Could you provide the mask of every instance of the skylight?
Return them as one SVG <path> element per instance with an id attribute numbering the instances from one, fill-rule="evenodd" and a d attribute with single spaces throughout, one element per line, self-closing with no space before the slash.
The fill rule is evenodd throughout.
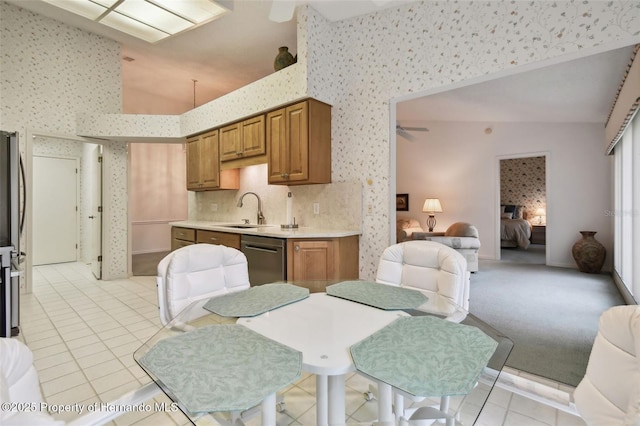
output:
<path id="1" fill-rule="evenodd" d="M 228 8 L 213 0 L 43 0 L 48 3 L 151 43 L 157 42 L 171 36 L 191 29 L 195 27 L 213 20 L 228 12 Z"/>

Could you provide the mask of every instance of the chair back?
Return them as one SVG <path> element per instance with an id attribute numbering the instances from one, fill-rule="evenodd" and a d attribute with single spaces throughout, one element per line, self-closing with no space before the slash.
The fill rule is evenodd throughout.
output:
<path id="1" fill-rule="evenodd" d="M 247 262 L 245 255 L 239 250 L 222 245 L 202 244 L 196 244 L 180 248 L 167 255 L 158 265 L 157 285 L 160 316 L 161 321 L 164 326 L 193 301 L 214 297 L 245 289 L 250 287 Z"/>
<path id="2" fill-rule="evenodd" d="M 385 249 L 380 259 L 377 271 L 376 282 L 390 285 L 410 287 L 435 293 L 445 297 L 467 310 L 469 306 L 469 292 L 470 278 L 465 258 L 454 249 L 437 242 L 422 240 L 415 240 L 401 243 L 390 246 Z"/>
<path id="3" fill-rule="evenodd" d="M 579 413 L 588 425 L 593 426 L 627 425 L 640 426 L 640 360 L 638 356 L 640 352 L 640 308 L 636 305 L 616 306 L 605 311 L 600 317 L 598 330 L 589 359 L 585 376 L 574 391 L 574 400 Z"/>

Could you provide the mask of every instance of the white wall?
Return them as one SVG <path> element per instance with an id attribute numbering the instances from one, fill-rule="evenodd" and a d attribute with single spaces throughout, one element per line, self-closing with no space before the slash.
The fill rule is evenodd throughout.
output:
<path id="1" fill-rule="evenodd" d="M 603 124 L 573 123 L 493 123 L 491 135 L 484 134 L 486 123 L 455 122 L 428 123 L 429 133 L 417 135 L 417 141 L 412 143 L 397 139 L 397 191 L 410 193 L 410 212 L 399 212 L 398 216 L 416 217 L 424 224 L 425 214 L 421 212 L 421 203 L 427 195 L 440 198 L 444 212 L 437 214 L 438 229 L 443 230 L 453 222 L 464 221 L 476 224 L 481 237 L 480 257 L 492 259 L 499 255 L 498 227 L 499 185 L 499 159 L 522 156 L 526 154 L 547 154 L 547 248 L 549 252 L 549 264 L 553 266 L 576 267 L 571 254 L 571 247 L 580 237 L 579 230 L 597 230 L 596 238 L 604 244 L 611 255 L 613 245 L 613 222 L 606 212 L 612 210 L 611 188 L 612 158 L 604 154 L 602 147 L 604 128 Z M 606 266 L 610 271 L 611 259 L 609 255 Z"/>

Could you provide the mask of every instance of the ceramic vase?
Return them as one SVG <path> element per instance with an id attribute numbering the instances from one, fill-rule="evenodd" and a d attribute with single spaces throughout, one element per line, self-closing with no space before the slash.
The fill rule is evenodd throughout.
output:
<path id="1" fill-rule="evenodd" d="M 596 231 L 580 231 L 582 238 L 575 243 L 572 248 L 572 255 L 580 271 L 587 273 L 599 273 L 604 263 L 606 256 L 606 248 L 599 242 L 595 238 Z"/>
<path id="2" fill-rule="evenodd" d="M 295 63 L 295 59 L 288 50 L 288 47 L 284 46 L 279 48 L 279 52 L 275 59 L 274 64 L 274 68 L 276 72 L 282 69 Z"/>

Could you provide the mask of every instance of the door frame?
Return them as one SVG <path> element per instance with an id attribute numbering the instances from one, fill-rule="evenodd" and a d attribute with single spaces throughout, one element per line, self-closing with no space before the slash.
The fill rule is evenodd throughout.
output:
<path id="1" fill-rule="evenodd" d="M 514 154 L 498 155 L 495 158 L 495 164 L 494 168 L 495 178 L 494 211 L 495 229 L 496 231 L 494 235 L 495 241 L 495 247 L 494 260 L 501 260 L 501 249 L 500 242 L 501 238 L 500 231 L 500 220 L 499 207 L 501 203 L 501 178 L 500 174 L 501 160 L 536 157 L 545 157 L 545 178 L 546 212 L 546 236 L 553 234 L 549 231 L 553 229 L 553 217 L 550 213 L 553 208 L 550 202 L 550 183 L 552 179 L 551 172 L 551 153 L 548 151 L 538 151 L 536 152 L 530 152 Z M 545 265 L 549 265 L 550 261 L 550 254 L 553 243 L 552 239 L 546 237 L 545 244 Z"/>
<path id="2" fill-rule="evenodd" d="M 25 131 L 24 152 L 25 172 L 25 181 L 24 183 L 26 191 L 25 210 L 25 224 L 23 238 L 24 244 L 22 245 L 27 253 L 23 274 L 24 280 L 21 287 L 25 293 L 31 293 L 33 290 L 33 259 L 29 252 L 33 247 L 33 236 L 32 234 L 33 226 L 33 140 L 37 137 L 51 138 L 103 145 L 108 141 L 77 136 L 37 130 L 27 128 Z M 103 266 L 105 263 L 105 256 L 109 254 L 105 249 L 105 241 L 109 241 L 110 230 L 105 221 L 103 219 L 102 224 L 102 240 L 100 243 L 103 255 Z M 109 201 L 109 188 L 103 185 L 103 218 L 106 212 L 110 210 Z M 105 168 L 104 161 L 102 171 L 104 178 Z M 103 279 L 107 279 L 103 274 Z"/>

